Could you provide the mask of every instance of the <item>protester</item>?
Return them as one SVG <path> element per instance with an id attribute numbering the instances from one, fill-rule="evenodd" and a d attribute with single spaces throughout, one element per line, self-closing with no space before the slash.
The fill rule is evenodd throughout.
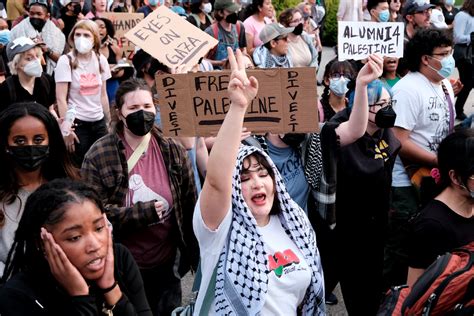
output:
<path id="1" fill-rule="evenodd" d="M 454 19 L 457 14 L 460 10 L 454 6 L 455 2 L 454 0 L 445 0 L 443 4 L 442 9 L 445 19 L 445 21 L 449 28 L 452 29 L 454 25 L 453 26 Z"/>
<path id="2" fill-rule="evenodd" d="M 12 41 L 20 37 L 27 37 L 32 39 L 39 44 L 43 52 L 43 57 L 46 61 L 46 73 L 52 76 L 56 66 L 56 63 L 63 52 L 65 47 L 65 37 L 61 30 L 50 20 L 50 8 L 47 0 L 30 0 L 28 13 L 29 17 L 24 19 L 11 30 L 11 39 Z"/>
<path id="3" fill-rule="evenodd" d="M 210 155 L 206 179 L 195 211 L 193 225 L 200 244 L 202 280 L 196 304 L 196 311 L 203 314 L 239 314 L 245 312 L 251 314 L 274 314 L 295 315 L 299 308 L 303 315 L 325 315 L 324 292 L 321 267 L 314 233 L 304 212 L 288 195 L 280 175 L 269 158 L 255 147 L 242 147 L 239 152 L 240 136 L 235 130 L 242 130 L 243 120 L 247 107 L 258 91 L 258 81 L 253 77 L 247 78 L 240 51 L 236 52 L 237 61 L 229 47 L 228 51 L 232 72 L 228 88 L 231 104 Z M 203 301 L 207 291 L 211 291 L 211 303 L 203 307 Z M 265 253 L 270 254 L 267 260 Z M 284 264 L 280 258 L 285 258 Z M 251 237 L 252 243 L 247 242 Z"/>
<path id="4" fill-rule="evenodd" d="M 364 5 L 363 0 L 340 0 L 337 15 L 337 21 L 363 21 L 363 11 Z"/>
<path id="5" fill-rule="evenodd" d="M 404 41 L 405 39 L 405 44 L 412 39 L 415 33 L 419 29 L 424 29 L 430 27 L 430 22 L 431 10 L 434 6 L 430 4 L 420 0 L 407 0 L 403 6 L 402 13 L 404 17 L 406 22 L 405 27 L 405 34 Z"/>
<path id="6" fill-rule="evenodd" d="M 456 114 L 456 118 L 463 121 L 466 117 L 464 111 L 464 105 L 474 85 L 474 66 L 473 62 L 474 60 L 473 55 L 468 53 L 470 48 L 471 52 L 474 44 L 472 43 L 474 28 L 474 0 L 465 0 L 462 7 L 456 16 L 454 21 L 454 38 L 456 62 L 456 66 L 459 71 L 459 76 L 461 81 L 464 86 L 457 96 L 455 106 Z"/>
<path id="7" fill-rule="evenodd" d="M 404 55 L 410 72 L 401 79 L 393 88 L 394 109 L 397 114 L 394 131 L 402 146 L 393 171 L 391 211 L 389 222 L 388 238 L 385 253 L 385 282 L 387 286 L 403 284 L 406 280 L 407 266 L 406 244 L 413 242 L 408 240 L 407 229 L 408 220 L 417 213 L 420 203 L 419 196 L 420 176 L 429 174 L 429 169 L 437 166 L 436 152 L 439 144 L 453 129 L 454 121 L 454 112 L 453 105 L 454 95 L 448 78 L 454 69 L 454 61 L 452 55 L 452 41 L 445 31 L 436 29 L 424 29 L 418 31 L 408 44 Z"/>
<path id="8" fill-rule="evenodd" d="M 119 46 L 115 38 L 115 31 L 113 23 L 109 19 L 103 18 L 94 18 L 94 21 L 97 25 L 99 30 L 99 34 L 101 42 L 100 51 L 99 49 L 100 54 L 106 58 L 110 68 L 112 66 L 117 65 L 122 58 L 122 50 Z M 115 100 L 115 94 L 117 90 L 120 83 L 120 79 L 124 77 L 126 71 L 122 68 L 116 68 L 115 70 L 111 70 L 111 75 L 112 77 L 107 80 L 106 85 L 108 100 Z"/>
<path id="9" fill-rule="evenodd" d="M 397 70 L 399 59 L 395 57 L 384 57 L 384 70 L 381 78 L 380 79 L 384 82 L 390 87 L 393 88 L 393 86 L 402 78 L 397 74 Z"/>
<path id="10" fill-rule="evenodd" d="M 134 2 L 130 0 L 123 0 L 119 2 L 115 8 L 111 8 L 113 12 L 130 13 L 135 13 L 137 9 Z"/>
<path id="11" fill-rule="evenodd" d="M 327 63 L 323 77 L 324 90 L 319 105 L 319 116 L 320 122 L 324 122 L 328 121 L 337 113 L 346 108 L 349 100 L 346 96 L 349 91 L 349 83 L 355 79 L 357 75 L 357 72 L 351 62 L 347 61 L 339 61 L 334 59 Z"/>
<path id="12" fill-rule="evenodd" d="M 294 27 L 294 31 L 288 34 L 288 55 L 289 55 L 294 67 L 315 67 L 317 72 L 318 64 L 318 53 L 315 47 L 314 39 L 303 32 L 303 17 L 301 12 L 296 9 L 287 9 L 280 14 L 279 21 L 284 27 Z"/>
<path id="13" fill-rule="evenodd" d="M 389 22 L 390 18 L 389 4 L 387 0 L 368 0 L 367 3 L 367 9 L 370 15 L 372 23 L 373 22 Z"/>
<path id="14" fill-rule="evenodd" d="M 54 79 L 47 74 L 43 73 L 41 62 L 42 52 L 40 46 L 27 37 L 19 37 L 7 45 L 6 50 L 9 61 L 9 68 L 12 75 L 0 84 L 0 112 L 10 104 L 18 102 L 36 102 L 39 106 L 43 106 L 48 109 L 57 116 L 54 107 L 56 103 L 56 98 L 55 93 L 56 89 Z"/>
<path id="15" fill-rule="evenodd" d="M 0 313 L 5 316 L 14 315 L 44 315 L 46 310 L 48 315 L 88 314 L 93 315 L 107 314 L 120 315 L 152 315 L 145 296 L 142 280 L 135 262 L 125 247 L 113 244 L 112 229 L 108 224 L 101 201 L 96 192 L 84 184 L 63 179 L 55 180 L 41 186 L 28 198 L 6 269 L 4 280 L 11 278 L 0 290 Z"/>
<path id="16" fill-rule="evenodd" d="M 57 178 L 69 177 L 74 179 L 78 179 L 78 173 L 71 163 L 66 150 L 59 127 L 54 117 L 43 107 L 35 103 L 14 103 L 0 113 L 0 161 L 2 168 L 0 168 L 0 200 L 2 204 L 0 211 L 0 274 L 3 274 L 8 255 L 28 196 L 42 184 Z"/>
<path id="17" fill-rule="evenodd" d="M 106 81 L 111 77 L 109 65 L 105 57 L 99 53 L 100 41 L 98 26 L 92 20 L 82 20 L 76 24 L 72 30 L 68 39 L 68 43 L 72 47 L 72 51 L 66 55 L 60 57 L 55 74 L 57 99 L 60 118 L 66 118 L 67 111 L 74 114 L 74 129 L 65 132 L 65 140 L 68 151 L 75 154 L 75 162 L 80 165 L 86 152 L 97 139 L 107 134 L 107 126 L 110 120 L 109 104 L 106 89 Z"/>
<path id="18" fill-rule="evenodd" d="M 374 315 L 378 308 L 382 285 L 383 257 L 385 229 L 387 222 L 392 169 L 400 144 L 391 131 L 395 119 L 389 90 L 377 78 L 382 74 L 383 62 L 381 57 L 371 55 L 365 65 L 359 72 L 357 77 L 352 112 L 350 107 L 338 113 L 322 127 L 320 138 L 325 182 L 336 187 L 327 192 L 335 192 L 336 225 L 334 229 L 334 238 L 335 246 L 326 257 L 330 261 L 322 264 L 326 267 L 331 268 L 330 272 L 325 270 L 326 289 L 333 289 L 339 279 L 345 303 L 349 315 Z M 319 201 L 322 207 L 328 201 Z M 359 258 L 348 263 L 349 258 Z"/>
<path id="19" fill-rule="evenodd" d="M 147 297 L 154 315 L 170 315 L 172 310 L 181 304 L 181 277 L 191 269 L 196 270 L 199 249 L 192 230 L 192 217 L 196 196 L 193 171 L 184 148 L 171 139 L 163 137 L 160 130 L 154 124 L 156 111 L 150 88 L 143 80 L 131 79 L 122 83 L 116 94 L 116 108 L 118 120 L 114 131 L 102 138 L 93 145 L 85 157 L 82 169 L 84 180 L 95 188 L 104 202 L 108 218 L 114 226 L 114 237 L 128 248 L 137 262 L 143 279 Z"/>
<path id="20" fill-rule="evenodd" d="M 144 15 L 144 17 L 146 17 L 152 12 L 157 9 L 160 5 L 164 5 L 164 0 L 146 0 L 144 5 L 137 9 L 136 13 L 143 13 Z"/>
<path id="21" fill-rule="evenodd" d="M 192 0 L 190 6 L 191 14 L 187 17 L 187 21 L 204 31 L 213 23 L 213 18 L 209 15 L 212 11 L 212 3 L 207 0 Z"/>
<path id="22" fill-rule="evenodd" d="M 401 0 L 390 0 L 388 1 L 389 5 L 390 17 L 389 21 L 392 22 L 404 22 L 403 19 L 402 15 L 400 14 L 401 4 Z"/>
<path id="23" fill-rule="evenodd" d="M 214 4 L 214 17 L 216 22 L 204 31 L 219 41 L 216 48 L 215 48 L 209 52 L 208 57 L 214 68 L 221 69 L 226 62 L 227 58 L 227 47 L 231 47 L 233 51 L 239 49 L 246 53 L 246 37 L 244 25 L 238 20 L 237 13 L 241 7 L 231 0 L 216 0 Z"/>
<path id="24" fill-rule="evenodd" d="M 260 33 L 259 37 L 263 44 L 254 50 L 253 57 L 255 64 L 258 68 L 290 68 L 294 66 L 288 54 L 288 34 L 294 32 L 294 27 L 286 28 L 277 23 L 266 24 Z"/>
<path id="25" fill-rule="evenodd" d="M 457 248 L 468 244 L 474 240 L 474 129 L 465 129 L 447 136 L 440 144 L 438 150 L 438 169 L 434 169 L 432 173 L 442 191 L 421 212 L 413 224 L 413 232 L 410 238 L 409 263 L 408 279 L 407 284 L 411 286 L 431 263 L 435 261 L 437 257 Z"/>
<path id="26" fill-rule="evenodd" d="M 7 0 L 6 2 L 7 18 L 10 23 L 14 21 L 18 18 L 22 16 L 27 13 L 23 0 Z"/>
<path id="27" fill-rule="evenodd" d="M 263 44 L 258 36 L 266 24 L 272 23 L 269 17 L 271 15 L 272 5 L 272 0 L 256 0 L 252 1 L 250 5 L 246 7 L 246 16 L 248 16 L 244 21 L 245 30 L 246 34 L 247 46 L 247 52 L 251 55 L 255 49 L 259 46 Z"/>
<path id="28" fill-rule="evenodd" d="M 64 0 L 62 2 L 63 6 L 60 11 L 60 17 L 58 20 L 60 27 L 67 39 L 72 29 L 76 23 L 80 20 L 84 18 L 84 16 L 81 12 L 81 6 L 79 0 Z"/>
<path id="29" fill-rule="evenodd" d="M 108 11 L 107 8 L 107 0 L 92 0 L 92 4 L 91 11 L 90 11 L 85 15 L 85 19 L 92 19 L 97 17 L 101 17 L 102 14 Z"/>

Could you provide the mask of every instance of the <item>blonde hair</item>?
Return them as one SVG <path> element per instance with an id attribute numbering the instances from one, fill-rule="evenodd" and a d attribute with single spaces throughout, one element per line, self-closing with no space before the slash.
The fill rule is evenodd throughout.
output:
<path id="1" fill-rule="evenodd" d="M 90 20 L 81 20 L 75 24 L 70 33 L 68 37 L 68 43 L 72 49 L 72 53 L 74 58 L 71 62 L 71 68 L 76 69 L 78 65 L 77 56 L 78 52 L 75 47 L 74 41 L 75 31 L 78 29 L 82 29 L 91 32 L 93 39 L 93 47 L 92 49 L 95 53 L 97 57 L 99 64 L 99 68 L 100 72 L 104 72 L 100 63 L 100 54 L 99 50 L 101 45 L 101 42 L 99 33 L 99 29 L 96 23 Z"/>
<path id="2" fill-rule="evenodd" d="M 16 54 L 10 62 L 8 62 L 8 66 L 12 75 L 18 75 L 18 71 L 17 68 L 20 62 L 21 58 L 25 53 L 29 51 L 28 49 L 27 51 L 20 53 Z M 42 51 L 40 47 L 32 47 L 34 48 L 30 48 L 35 50 L 37 54 L 37 58 L 41 60 L 42 56 Z"/>

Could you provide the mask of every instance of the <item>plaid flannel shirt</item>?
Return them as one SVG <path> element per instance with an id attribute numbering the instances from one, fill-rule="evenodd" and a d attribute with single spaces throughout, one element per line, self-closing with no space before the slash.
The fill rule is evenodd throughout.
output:
<path id="1" fill-rule="evenodd" d="M 124 206 L 125 198 L 128 192 L 128 170 L 124 144 L 116 133 L 111 133 L 98 140 L 86 154 L 81 170 L 82 179 L 96 189 L 104 204 L 108 218 L 114 226 L 114 236 L 119 239 L 124 233 L 141 229 L 159 221 L 154 205 L 154 201 L 136 203 L 131 207 Z M 192 229 L 192 219 L 197 196 L 192 168 L 185 149 L 170 138 L 164 138 L 158 128 L 154 127 L 151 134 L 158 142 L 164 161 L 165 166 L 168 166 L 168 174 L 173 200 L 173 207 L 180 237 L 179 247 L 181 260 L 179 270 L 181 275 L 187 272 L 191 266 L 195 272 L 199 258 L 199 251 L 198 244 Z"/>

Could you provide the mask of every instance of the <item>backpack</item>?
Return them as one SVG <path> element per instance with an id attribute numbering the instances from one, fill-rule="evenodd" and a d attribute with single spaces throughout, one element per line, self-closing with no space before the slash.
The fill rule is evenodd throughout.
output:
<path id="1" fill-rule="evenodd" d="M 211 26 L 213 33 L 214 38 L 219 39 L 218 36 L 218 26 L 217 21 L 214 21 L 211 25 Z M 216 53 L 218 44 L 210 50 L 206 58 L 213 59 Z M 237 39 L 238 41 L 240 37 L 241 25 L 242 21 L 237 21 L 236 25 L 235 23 L 237 34 Z"/>
<path id="2" fill-rule="evenodd" d="M 415 283 L 412 288 L 405 286 L 392 287 L 387 293 L 386 297 L 376 316 L 387 316 L 391 315 L 398 316 L 419 316 L 474 315 L 474 242 L 471 243 L 465 246 L 454 250 L 438 258 L 435 262 L 431 264 Z"/>

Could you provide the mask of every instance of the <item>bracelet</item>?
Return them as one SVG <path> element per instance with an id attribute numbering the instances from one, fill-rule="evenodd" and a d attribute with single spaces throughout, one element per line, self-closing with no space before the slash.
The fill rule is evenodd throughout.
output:
<path id="1" fill-rule="evenodd" d="M 100 293 L 103 294 L 109 293 L 111 291 L 118 285 L 118 282 L 116 281 L 114 281 L 113 285 L 109 287 L 104 289 L 100 289 Z"/>

